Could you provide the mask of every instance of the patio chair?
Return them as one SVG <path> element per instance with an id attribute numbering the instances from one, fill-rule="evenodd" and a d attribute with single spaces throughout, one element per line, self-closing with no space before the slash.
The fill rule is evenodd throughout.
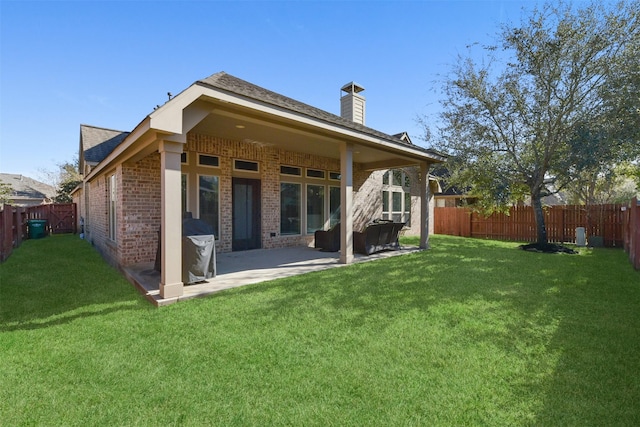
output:
<path id="1" fill-rule="evenodd" d="M 314 235 L 315 238 L 314 247 L 324 252 L 336 252 L 340 250 L 340 224 L 339 222 L 330 229 L 326 231 L 320 230 L 316 231 Z"/>

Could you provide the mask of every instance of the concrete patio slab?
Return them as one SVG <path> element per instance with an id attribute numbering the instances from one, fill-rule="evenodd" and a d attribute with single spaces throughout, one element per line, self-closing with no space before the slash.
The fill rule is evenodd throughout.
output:
<path id="1" fill-rule="evenodd" d="M 143 263 L 125 267 L 124 272 L 127 279 L 131 282 L 152 302 L 158 306 L 171 304 L 175 302 L 208 295 L 223 290 L 246 285 L 338 267 L 345 266 L 339 262 L 339 252 L 323 252 L 306 246 L 270 249 L 263 249 L 217 254 L 216 276 L 206 281 L 184 286 L 184 294 L 176 298 L 161 298 L 159 290 L 160 278 L 160 273 L 153 269 L 154 262 Z M 407 246 L 399 250 L 381 252 L 367 256 L 358 254 L 354 255 L 354 263 L 365 262 L 420 251 L 419 247 Z"/>

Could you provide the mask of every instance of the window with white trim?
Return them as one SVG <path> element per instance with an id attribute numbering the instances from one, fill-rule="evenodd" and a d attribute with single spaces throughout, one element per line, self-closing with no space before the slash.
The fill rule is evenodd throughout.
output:
<path id="1" fill-rule="evenodd" d="M 280 165 L 281 180 L 280 185 L 280 235 L 313 234 L 318 230 L 327 230 L 340 222 L 341 189 L 336 182 L 340 180 L 340 173 L 328 170 L 315 169 L 289 165 Z"/>
<path id="2" fill-rule="evenodd" d="M 331 228 L 335 225 L 340 222 L 341 191 L 340 187 L 334 186 L 329 186 L 329 228 Z"/>
<path id="3" fill-rule="evenodd" d="M 325 185 L 315 185 L 307 184 L 307 191 L 306 214 L 307 223 L 306 230 L 307 234 L 311 234 L 318 230 L 323 230 L 325 221 Z"/>
<path id="4" fill-rule="evenodd" d="M 280 187 L 280 207 L 281 211 L 280 220 L 280 235 L 294 235 L 301 234 L 301 204 L 302 200 L 301 187 L 300 183 L 281 182 Z"/>
<path id="5" fill-rule="evenodd" d="M 199 219 L 203 220 L 213 227 L 215 237 L 219 238 L 219 176 L 203 175 L 198 175 L 198 207 Z"/>
<path id="6" fill-rule="evenodd" d="M 213 167 L 219 167 L 219 158 L 218 156 L 214 156 L 203 154 L 198 154 L 198 166 Z"/>
<path id="7" fill-rule="evenodd" d="M 259 172 L 259 166 L 258 162 L 235 159 L 234 162 L 234 170 L 238 171 Z"/>
<path id="8" fill-rule="evenodd" d="M 182 172 L 181 177 L 181 201 L 182 213 L 184 213 L 188 211 L 188 175 Z"/>
<path id="9" fill-rule="evenodd" d="M 109 239 L 116 242 L 117 234 L 117 186 L 116 175 L 114 174 L 108 177 L 108 198 L 109 202 L 108 211 L 109 235 Z"/>
<path id="10" fill-rule="evenodd" d="M 410 226 L 411 216 L 411 197 L 410 188 L 411 180 L 409 175 L 403 169 L 394 169 L 385 172 L 382 179 L 382 218 L 392 220 L 395 222 L 403 222 Z"/>

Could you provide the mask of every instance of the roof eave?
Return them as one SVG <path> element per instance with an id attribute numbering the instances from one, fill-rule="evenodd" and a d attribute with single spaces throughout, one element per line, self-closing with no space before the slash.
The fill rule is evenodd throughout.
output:
<path id="1" fill-rule="evenodd" d="M 115 159 L 121 156 L 139 139 L 150 131 L 150 116 L 146 116 L 122 142 L 104 159 L 95 166 L 85 178 L 86 182 L 104 171 L 104 169 L 108 168 Z"/>
<path id="2" fill-rule="evenodd" d="M 444 162 L 446 158 L 426 150 L 420 147 L 393 140 L 391 136 L 387 138 L 382 138 L 357 129 L 333 123 L 329 121 L 280 106 L 208 84 L 205 82 L 199 81 L 194 84 L 202 87 L 209 92 L 203 94 L 219 101 L 257 110 L 265 113 L 301 123 L 346 136 L 351 140 L 357 140 L 361 143 L 365 142 L 368 145 L 381 146 L 413 157 L 417 156 L 424 160 L 434 163 Z"/>

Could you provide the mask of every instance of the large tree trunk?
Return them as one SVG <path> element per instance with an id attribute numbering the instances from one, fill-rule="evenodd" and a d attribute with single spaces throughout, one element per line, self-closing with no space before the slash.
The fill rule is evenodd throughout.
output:
<path id="1" fill-rule="evenodd" d="M 545 225 L 544 212 L 542 207 L 542 203 L 540 194 L 532 194 L 531 196 L 532 204 L 534 212 L 535 219 L 537 232 L 537 244 L 544 244 L 548 243 L 546 227 Z"/>

